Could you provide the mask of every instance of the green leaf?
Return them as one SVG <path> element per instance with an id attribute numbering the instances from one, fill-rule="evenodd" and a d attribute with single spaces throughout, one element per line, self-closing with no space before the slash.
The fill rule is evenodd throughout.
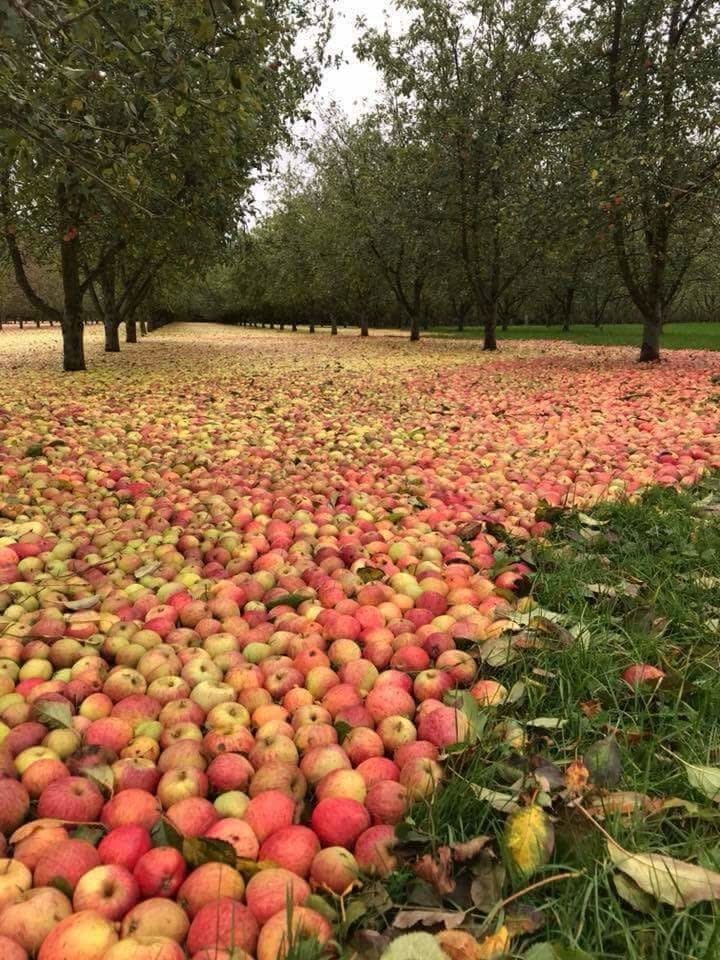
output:
<path id="1" fill-rule="evenodd" d="M 582 760 L 590 773 L 592 782 L 597 786 L 607 789 L 615 787 L 621 780 L 622 764 L 620 751 L 615 738 L 611 735 L 591 746 L 586 752 Z"/>
<path id="2" fill-rule="evenodd" d="M 32 443 L 26 450 L 24 456 L 27 457 L 33 458 L 42 457 L 44 449 L 42 444 L 38 443 Z"/>
<path id="3" fill-rule="evenodd" d="M 73 888 L 65 877 L 60 876 L 56 876 L 47 881 L 47 885 L 61 891 L 71 902 L 73 897 Z"/>
<path id="4" fill-rule="evenodd" d="M 334 727 L 338 735 L 338 742 L 341 744 L 350 732 L 351 732 L 352 728 L 349 724 L 343 721 L 339 720 L 335 722 Z"/>
<path id="5" fill-rule="evenodd" d="M 377 581 L 383 579 L 384 575 L 383 571 L 378 568 L 367 566 L 360 569 L 357 574 L 358 578 L 365 584 Z"/>
<path id="6" fill-rule="evenodd" d="M 34 712 L 37 721 L 50 729 L 72 729 L 72 712 L 69 704 L 50 701 L 41 701 L 36 708 Z"/>
<path id="7" fill-rule="evenodd" d="M 271 610 L 278 606 L 285 605 L 296 609 L 303 603 L 310 599 L 308 595 L 301 593 L 292 593 L 278 597 L 270 601 L 266 605 L 266 610 L 270 611 Z"/>
<path id="8" fill-rule="evenodd" d="M 619 896 L 638 912 L 646 914 L 654 914 L 657 910 L 657 902 L 652 896 L 644 891 L 632 880 L 623 873 L 617 873 L 613 875 L 613 882 Z"/>
<path id="9" fill-rule="evenodd" d="M 106 764 L 100 764 L 93 767 L 87 768 L 84 773 L 87 779 L 91 780 L 97 784 L 105 794 L 111 795 L 114 789 L 115 781 L 113 772 L 110 766 Z"/>
<path id="10" fill-rule="evenodd" d="M 150 829 L 151 837 L 154 847 L 163 846 L 170 846 L 182 853 L 184 839 L 178 830 L 167 820 L 162 818 Z"/>
<path id="11" fill-rule="evenodd" d="M 184 858 L 190 867 L 198 867 L 206 863 L 215 862 L 226 864 L 234 867 L 237 860 L 236 852 L 233 846 L 229 843 L 220 839 L 197 837 L 193 838 L 186 838 L 182 841 L 181 852 Z"/>
<path id="12" fill-rule="evenodd" d="M 97 825 L 81 824 L 73 830 L 71 834 L 72 838 L 86 841 L 96 847 L 98 843 L 105 835 L 106 831 L 104 827 Z"/>
<path id="13" fill-rule="evenodd" d="M 550 942 L 546 942 L 535 944 L 529 949 L 525 955 L 525 960 L 593 960 L 590 954 L 576 947 L 569 947 L 555 941 Z"/>

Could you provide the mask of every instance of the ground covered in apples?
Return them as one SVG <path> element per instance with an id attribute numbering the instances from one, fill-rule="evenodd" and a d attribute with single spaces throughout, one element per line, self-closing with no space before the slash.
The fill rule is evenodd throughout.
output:
<path id="1" fill-rule="evenodd" d="M 549 342 L 511 343 L 492 356 L 467 343 L 299 334 L 174 324 L 119 355 L 103 355 L 97 331 L 88 331 L 90 372 L 71 376 L 58 372 L 57 331 L 0 333 L 0 833 L 0 957 L 91 960 L 206 960 L 347 957 L 549 958 L 713 956 L 712 903 L 720 898 L 717 821 L 720 774 L 714 765 L 717 661 L 718 488 L 711 472 L 720 466 L 717 360 L 711 353 L 678 351 L 660 365 L 637 366 L 630 348 L 587 348 Z"/>

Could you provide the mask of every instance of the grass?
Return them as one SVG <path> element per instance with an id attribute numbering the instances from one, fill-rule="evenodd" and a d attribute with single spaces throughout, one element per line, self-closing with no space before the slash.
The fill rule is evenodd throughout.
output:
<path id="1" fill-rule="evenodd" d="M 621 345 L 640 346 L 642 331 L 642 324 L 613 324 L 598 328 L 588 325 L 577 326 L 565 333 L 557 326 L 525 326 L 511 327 L 506 331 L 498 330 L 498 339 L 539 339 L 560 340 L 589 345 Z M 661 346 L 666 349 L 695 349 L 720 350 L 720 323 L 695 323 L 665 324 Z M 483 331 L 481 327 L 470 327 L 461 332 L 446 328 L 434 328 L 429 335 L 446 338 L 471 339 L 482 339 Z"/>
<path id="2" fill-rule="evenodd" d="M 568 949 L 567 960 L 689 960 L 716 960 L 720 953 L 720 908 L 708 902 L 677 910 L 643 896 L 644 913 L 631 908 L 619 895 L 601 831 L 573 807 L 551 779 L 561 776 L 569 763 L 583 757 L 589 747 L 613 732 L 619 749 L 620 771 L 610 791 L 638 791 L 655 801 L 653 809 L 624 816 L 610 814 L 602 826 L 628 851 L 658 852 L 720 871 L 720 809 L 689 784 L 684 766 L 672 754 L 692 763 L 720 766 L 720 479 L 708 478 L 695 490 L 652 489 L 640 502 L 600 505 L 593 515 L 602 525 L 593 527 L 585 516 L 568 515 L 557 520 L 550 543 L 536 549 L 532 596 L 544 609 L 562 613 L 562 623 L 577 634 L 569 646 L 566 634 L 540 633 L 544 648 L 523 650 L 519 660 L 482 672 L 508 686 L 523 681 L 526 696 L 512 706 L 495 710 L 477 745 L 449 758 L 447 783 L 430 806 L 416 808 L 401 832 L 422 851 L 484 834 L 491 836 L 501 859 L 486 862 L 479 873 L 497 884 L 494 902 L 560 871 L 580 874 L 528 894 L 514 904 L 543 924 L 541 930 L 513 941 L 513 957 L 524 957 L 536 942 L 551 941 Z M 548 809 L 555 819 L 555 848 L 552 860 L 528 879 L 515 876 L 504 851 L 505 816 L 477 796 L 476 785 L 513 794 L 513 782 L 524 778 L 525 794 L 544 790 L 550 777 Z M 540 717 L 558 720 L 561 727 L 526 728 L 528 742 L 520 754 L 492 734 L 497 721 L 510 718 L 522 723 Z M 661 686 L 635 692 L 620 680 L 624 669 L 640 661 L 659 666 L 668 674 Z M 408 870 L 392 875 L 386 886 L 396 903 L 428 902 L 428 891 Z M 660 810 L 663 799 L 680 798 L 684 803 Z M 438 904 L 444 909 L 457 902 L 455 893 Z M 459 907 L 467 907 L 466 892 L 458 891 Z M 595 584 L 614 588 L 602 594 Z"/>

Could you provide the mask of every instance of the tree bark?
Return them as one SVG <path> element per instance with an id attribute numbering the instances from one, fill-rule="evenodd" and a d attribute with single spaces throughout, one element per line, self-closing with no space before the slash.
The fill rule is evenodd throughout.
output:
<path id="1" fill-rule="evenodd" d="M 337 320 L 334 314 L 331 319 L 331 335 L 335 336 L 338 335 L 338 331 Z"/>
<path id="2" fill-rule="evenodd" d="M 420 319 L 417 312 L 410 317 L 410 341 L 413 342 L 419 341 L 420 337 Z"/>
<path id="3" fill-rule="evenodd" d="M 644 317 L 642 342 L 639 359 L 639 362 L 651 362 L 660 360 L 660 341 L 663 319 L 663 307 L 661 301 L 657 300 L 655 304 L 653 315 Z"/>
<path id="4" fill-rule="evenodd" d="M 84 347 L 84 327 L 82 313 L 83 290 L 80 279 L 79 240 L 73 217 L 67 199 L 65 186 L 61 185 L 58 191 L 58 209 L 60 214 L 61 234 L 60 244 L 61 250 L 61 271 L 63 290 L 63 308 L 62 323 L 63 345 L 63 369 L 69 372 L 86 370 Z"/>
<path id="5" fill-rule="evenodd" d="M 295 320 L 292 321 L 291 330 L 293 332 L 297 332 L 297 324 Z"/>
<path id="6" fill-rule="evenodd" d="M 360 337 L 369 337 L 369 325 L 367 317 L 363 315 L 360 320 Z"/>
<path id="7" fill-rule="evenodd" d="M 106 319 L 104 322 L 105 340 L 105 352 L 120 352 L 119 328 L 111 319 Z"/>
<path id="8" fill-rule="evenodd" d="M 106 263 L 100 274 L 100 282 L 103 300 L 103 321 L 105 332 L 105 352 L 120 352 L 118 304 L 116 296 L 115 259 L 113 255 Z"/>
<path id="9" fill-rule="evenodd" d="M 315 332 L 315 325 L 312 321 L 309 325 L 309 333 L 314 334 Z"/>
<path id="10" fill-rule="evenodd" d="M 125 318 L 126 338 L 126 343 L 131 344 L 137 344 L 137 323 L 135 314 L 131 313 Z"/>
<path id="11" fill-rule="evenodd" d="M 493 300 L 488 306 L 484 320 L 484 332 L 483 351 L 493 351 L 497 350 L 497 341 L 496 337 L 497 321 L 497 302 Z"/>
<path id="12" fill-rule="evenodd" d="M 143 318 L 141 318 L 140 323 L 140 333 L 142 337 L 146 336 L 148 333 L 147 321 Z M 138 333 L 135 333 L 136 338 Z"/>

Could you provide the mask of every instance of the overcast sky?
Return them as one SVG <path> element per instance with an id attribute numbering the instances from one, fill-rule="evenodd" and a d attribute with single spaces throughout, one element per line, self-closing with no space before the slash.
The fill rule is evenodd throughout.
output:
<path id="1" fill-rule="evenodd" d="M 364 16 L 369 26 L 382 27 L 385 21 L 385 10 L 392 10 L 392 0 L 337 0 L 335 8 L 335 19 L 333 32 L 328 51 L 333 56 L 340 54 L 344 61 L 340 67 L 326 71 L 320 89 L 312 101 L 318 103 L 334 101 L 351 117 L 360 116 L 366 104 L 376 100 L 380 87 L 380 78 L 374 67 L 368 63 L 359 63 L 353 52 L 353 45 L 357 37 L 356 20 L 358 16 Z M 268 188 L 266 183 L 259 183 L 254 190 L 255 202 L 259 212 L 266 210 L 268 205 Z M 397 22 L 397 13 L 392 20 Z"/>

